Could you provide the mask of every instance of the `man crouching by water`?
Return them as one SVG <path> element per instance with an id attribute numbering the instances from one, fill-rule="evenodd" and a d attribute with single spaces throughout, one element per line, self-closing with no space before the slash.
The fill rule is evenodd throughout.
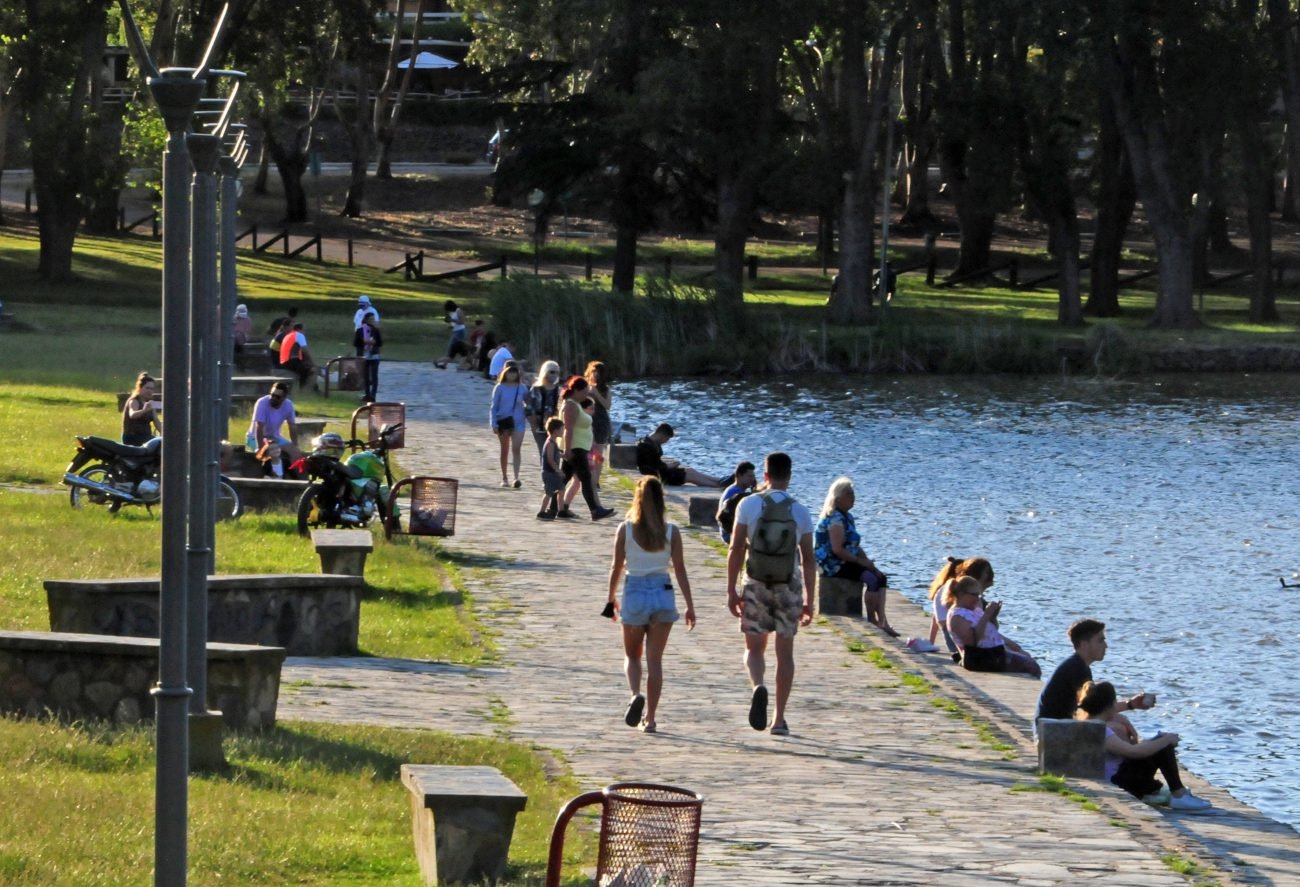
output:
<path id="1" fill-rule="evenodd" d="M 705 487 L 719 487 L 723 485 L 722 479 L 711 477 L 697 470 L 680 465 L 677 461 L 663 458 L 663 445 L 674 436 L 675 432 L 672 426 L 662 422 L 651 434 L 641 439 L 636 445 L 636 459 L 638 470 L 642 475 L 658 476 L 665 485 L 679 486 L 687 483 Z"/>
<path id="2" fill-rule="evenodd" d="M 768 729 L 773 736 L 790 735 L 785 713 L 795 671 L 793 645 L 798 626 L 812 623 L 815 560 L 812 543 L 813 523 L 810 513 L 787 492 L 793 465 L 787 453 L 769 453 L 764 464 L 765 487 L 741 501 L 737 511 L 728 555 L 727 576 L 728 609 L 739 619 L 746 646 L 744 662 L 752 688 L 748 721 L 754 730 Z M 776 703 L 771 723 L 767 719 L 768 692 L 764 684 L 767 635 L 776 633 Z M 736 593 L 742 565 L 746 576 L 741 592 Z"/>

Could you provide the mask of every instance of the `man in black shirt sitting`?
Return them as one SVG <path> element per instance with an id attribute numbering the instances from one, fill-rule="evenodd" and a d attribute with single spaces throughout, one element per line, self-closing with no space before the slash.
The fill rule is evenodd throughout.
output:
<path id="1" fill-rule="evenodd" d="M 718 487 L 723 485 L 718 478 L 706 475 L 694 469 L 681 465 L 674 460 L 664 460 L 662 445 L 674 436 L 675 432 L 671 425 L 663 422 L 649 435 L 641 439 L 636 445 L 636 460 L 638 469 L 642 475 L 658 476 L 665 485 L 679 486 L 688 483 L 704 487 Z"/>
<path id="2" fill-rule="evenodd" d="M 1082 619 L 1071 625 L 1067 633 L 1076 652 L 1059 664 L 1040 695 L 1035 718 L 1074 719 L 1080 688 L 1092 679 L 1091 664 L 1103 660 L 1107 650 L 1104 623 L 1094 619 Z M 1119 703 L 1121 711 L 1152 708 L 1154 697 L 1144 693 L 1138 693 Z"/>

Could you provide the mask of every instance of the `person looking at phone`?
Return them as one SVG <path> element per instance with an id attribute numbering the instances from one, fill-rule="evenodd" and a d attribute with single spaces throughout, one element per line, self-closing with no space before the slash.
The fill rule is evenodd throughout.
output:
<path id="1" fill-rule="evenodd" d="M 974 576 L 961 576 L 950 585 L 946 601 L 949 605 L 948 624 L 949 632 L 961 652 L 961 665 L 971 671 L 1026 673 L 1038 678 L 1042 671 L 1036 661 L 1019 644 L 1002 634 L 997 624 L 1002 602 L 994 601 L 985 605 L 981 597 L 984 587 Z"/>
<path id="2" fill-rule="evenodd" d="M 1075 717 L 1080 692 L 1084 685 L 1093 680 L 1091 665 L 1104 659 L 1108 648 L 1104 623 L 1092 618 L 1085 618 L 1072 623 L 1067 633 L 1075 652 L 1059 664 L 1040 694 L 1035 718 L 1070 719 Z M 1117 702 L 1118 712 L 1150 709 L 1155 703 L 1155 695 L 1140 692 Z"/>
<path id="3" fill-rule="evenodd" d="M 1124 718 L 1118 716 L 1119 704 L 1114 686 L 1107 682 L 1089 682 L 1083 685 L 1078 698 L 1078 707 L 1085 718 L 1105 723 L 1105 775 L 1114 784 L 1153 807 L 1167 804 L 1174 810 L 1199 811 L 1211 807 L 1210 802 L 1194 795 L 1183 785 L 1175 750 L 1180 738 L 1177 733 L 1161 733 L 1144 741 Z M 1163 776 L 1167 786 L 1154 778 L 1157 771 Z"/>
<path id="4" fill-rule="evenodd" d="M 137 377 L 133 391 L 124 404 L 122 419 L 122 442 L 127 445 L 142 446 L 155 436 L 154 431 L 161 435 L 162 425 L 160 416 L 161 402 L 156 396 L 156 380 L 146 372 L 141 372 Z"/>

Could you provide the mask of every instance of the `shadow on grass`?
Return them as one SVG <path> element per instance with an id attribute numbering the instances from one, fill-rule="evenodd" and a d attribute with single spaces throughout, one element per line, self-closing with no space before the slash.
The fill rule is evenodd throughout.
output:
<path id="1" fill-rule="evenodd" d="M 406 755 L 277 726 L 271 731 L 263 733 L 244 733 L 231 738 L 228 753 L 236 759 L 249 759 L 248 763 L 229 763 L 219 771 L 202 774 L 202 778 L 218 781 L 238 782 L 261 788 L 280 791 L 290 788 L 294 782 L 282 774 L 299 769 L 299 765 L 306 764 L 333 774 L 372 774 L 377 781 L 394 782 L 400 778 L 400 765 L 406 762 Z"/>
<path id="2" fill-rule="evenodd" d="M 463 595 L 457 590 L 445 591 L 411 590 L 370 584 L 368 583 L 362 597 L 363 600 L 390 602 L 407 609 L 428 609 L 459 606 L 463 603 Z"/>

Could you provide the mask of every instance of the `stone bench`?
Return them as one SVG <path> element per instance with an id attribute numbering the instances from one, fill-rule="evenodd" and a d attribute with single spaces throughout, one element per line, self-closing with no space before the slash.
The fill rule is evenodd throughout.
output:
<path id="1" fill-rule="evenodd" d="M 863 584 L 857 581 L 828 577 L 818 571 L 816 579 L 815 600 L 815 615 L 845 615 L 861 617 L 863 613 L 863 605 L 862 598 Z"/>
<path id="2" fill-rule="evenodd" d="M 260 512 L 275 511 L 296 511 L 299 499 L 310 483 L 305 480 L 295 480 L 271 477 L 231 477 L 230 482 L 239 493 L 244 510 Z"/>
<path id="3" fill-rule="evenodd" d="M 244 415 L 250 415 L 257 397 L 238 394 L 232 394 L 229 410 L 229 415 L 233 417 Z M 123 411 L 127 399 L 131 396 L 129 392 L 118 392 L 116 396 L 117 402 L 117 409 L 119 413 Z M 157 399 L 161 401 L 161 394 Z M 164 422 L 165 420 L 165 408 L 164 410 Z"/>
<path id="4" fill-rule="evenodd" d="M 278 575 L 221 575 L 208 577 L 208 629 L 210 641 L 283 647 L 294 656 L 350 655 L 356 653 L 359 627 L 359 603 L 364 584 L 359 576 L 327 574 L 286 574 Z M 156 577 L 97 580 L 46 580 L 45 586 L 52 630 L 119 636 L 158 637 L 159 581 Z"/>
<path id="5" fill-rule="evenodd" d="M 244 373 L 268 373 L 276 368 L 265 342 L 245 342 L 243 349 L 235 351 L 234 358 L 234 364 L 235 370 Z"/>
<path id="6" fill-rule="evenodd" d="M 369 530 L 325 529 L 314 529 L 311 533 L 312 543 L 320 559 L 322 573 L 350 575 L 363 578 L 365 564 L 368 554 L 373 551 L 373 538 Z"/>
<path id="7" fill-rule="evenodd" d="M 688 520 L 690 527 L 700 527 L 718 529 L 716 515 L 720 500 L 720 496 L 690 495 L 688 501 Z"/>
<path id="8" fill-rule="evenodd" d="M 410 793 L 414 841 L 421 874 L 426 885 L 495 883 L 504 876 L 516 815 L 526 806 L 527 796 L 495 768 L 484 766 L 457 766 L 404 764 L 400 767 L 401 779 Z"/>
<path id="9" fill-rule="evenodd" d="M 296 436 L 296 445 L 306 453 L 311 452 L 311 440 L 323 433 L 326 425 L 337 420 L 326 418 L 312 418 L 298 417 L 295 422 Z"/>
<path id="10" fill-rule="evenodd" d="M 110 720 L 119 725 L 154 719 L 155 704 L 150 692 L 158 676 L 159 640 L 139 637 L 111 637 L 77 633 L 0 631 L 0 712 L 35 717 L 52 714 L 72 720 Z M 225 725 L 233 729 L 268 729 L 275 723 L 281 667 L 287 651 L 281 648 L 221 643 L 208 643 L 207 704 L 211 711 L 220 711 Z"/>
<path id="11" fill-rule="evenodd" d="M 1105 726 L 1101 721 L 1043 718 L 1036 722 L 1039 772 L 1046 774 L 1100 780 L 1104 778 L 1105 766 Z"/>
<path id="12" fill-rule="evenodd" d="M 264 463 L 256 458 L 255 454 L 249 452 L 243 444 L 223 444 L 221 459 L 221 473 L 233 483 L 236 478 L 260 479 L 264 478 Z"/>
<path id="13" fill-rule="evenodd" d="M 297 386 L 297 375 L 286 371 L 277 372 L 259 375 L 233 375 L 231 381 L 231 390 L 233 395 L 249 397 L 256 399 L 269 394 L 272 385 L 280 381 L 290 386 L 290 398 Z"/>
<path id="14" fill-rule="evenodd" d="M 636 453 L 636 444 L 615 444 L 610 446 L 607 458 L 608 464 L 615 469 L 633 471 L 637 470 Z"/>

